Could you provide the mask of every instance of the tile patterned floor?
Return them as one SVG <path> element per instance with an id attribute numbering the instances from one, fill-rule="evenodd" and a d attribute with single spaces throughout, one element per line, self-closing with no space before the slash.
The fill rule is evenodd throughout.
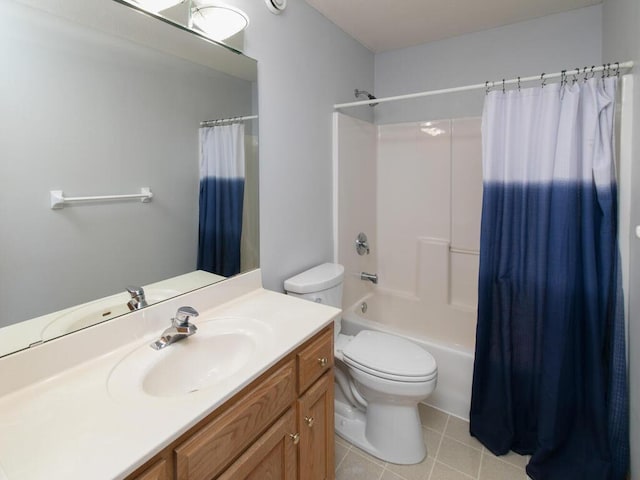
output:
<path id="1" fill-rule="evenodd" d="M 420 405 L 420 413 L 428 454 L 426 459 L 420 464 L 408 466 L 387 463 L 373 457 L 336 436 L 336 480 L 528 480 L 524 468 L 529 458 L 512 453 L 499 457 L 495 456 L 468 434 L 469 426 L 467 422 L 430 407 Z"/>

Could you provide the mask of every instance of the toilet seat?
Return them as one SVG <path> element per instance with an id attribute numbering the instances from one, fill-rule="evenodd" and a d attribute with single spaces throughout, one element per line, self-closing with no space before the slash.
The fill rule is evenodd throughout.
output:
<path id="1" fill-rule="evenodd" d="M 342 347 L 342 359 L 348 366 L 377 377 L 398 382 L 425 382 L 435 379 L 437 375 L 437 365 L 432 355 L 417 345 L 403 338 L 375 331 L 363 330 Z"/>

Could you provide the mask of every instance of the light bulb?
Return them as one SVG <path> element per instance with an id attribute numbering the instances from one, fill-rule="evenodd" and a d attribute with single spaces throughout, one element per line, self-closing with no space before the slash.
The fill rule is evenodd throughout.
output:
<path id="1" fill-rule="evenodd" d="M 232 7 L 220 5 L 200 5 L 193 8 L 191 18 L 193 25 L 206 34 L 209 38 L 219 41 L 226 39 L 245 29 L 249 23 L 248 17 L 240 10 Z"/>
<path id="2" fill-rule="evenodd" d="M 134 3 L 138 5 L 145 10 L 153 13 L 157 13 L 163 10 L 167 9 L 180 3 L 184 0 L 133 0 Z"/>

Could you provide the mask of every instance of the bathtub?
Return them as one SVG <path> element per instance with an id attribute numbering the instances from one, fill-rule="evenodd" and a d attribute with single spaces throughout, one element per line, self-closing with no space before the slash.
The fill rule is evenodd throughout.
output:
<path id="1" fill-rule="evenodd" d="M 352 336 L 365 329 L 374 330 L 405 337 L 428 351 L 436 360 L 438 367 L 438 378 L 436 390 L 423 402 L 438 409 L 461 418 L 468 420 L 469 416 L 474 355 L 475 323 L 470 323 L 471 312 L 462 312 L 459 316 L 447 311 L 445 316 L 432 311 L 425 320 L 424 305 L 414 299 L 401 297 L 393 294 L 375 292 L 364 297 L 350 307 L 345 309 L 342 316 L 342 333 Z M 363 313 L 362 303 L 366 304 L 366 309 Z"/>

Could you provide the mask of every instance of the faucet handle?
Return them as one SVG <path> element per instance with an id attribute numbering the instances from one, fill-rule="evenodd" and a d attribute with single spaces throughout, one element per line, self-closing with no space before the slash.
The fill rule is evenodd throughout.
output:
<path id="1" fill-rule="evenodd" d="M 185 326 L 189 325 L 189 319 L 192 317 L 196 317 L 200 314 L 192 307 L 188 306 L 182 306 L 177 310 L 176 315 L 174 319 L 174 323 L 178 326 Z"/>
<path id="2" fill-rule="evenodd" d="M 125 287 L 127 291 L 131 296 L 133 298 L 141 296 L 144 296 L 144 291 L 143 287 L 129 285 Z"/>
<path id="3" fill-rule="evenodd" d="M 145 297 L 145 293 L 143 287 L 133 286 L 129 286 L 125 287 L 131 298 L 127 304 L 128 308 L 133 311 L 146 307 L 148 304 Z"/>

